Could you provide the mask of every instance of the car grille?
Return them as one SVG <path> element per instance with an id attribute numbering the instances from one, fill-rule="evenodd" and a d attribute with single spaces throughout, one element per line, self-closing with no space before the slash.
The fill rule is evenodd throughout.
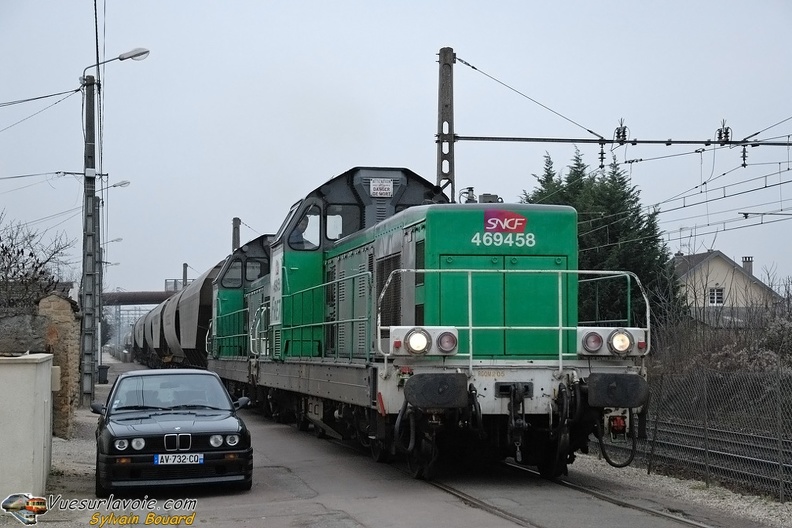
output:
<path id="1" fill-rule="evenodd" d="M 166 434 L 164 437 L 164 447 L 166 451 L 181 451 L 190 450 L 192 443 L 192 434 Z"/>

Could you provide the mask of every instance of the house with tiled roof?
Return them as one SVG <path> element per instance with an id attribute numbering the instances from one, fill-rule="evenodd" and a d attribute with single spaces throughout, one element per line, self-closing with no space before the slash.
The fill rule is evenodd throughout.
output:
<path id="1" fill-rule="evenodd" d="M 742 266 L 720 251 L 710 250 L 705 253 L 686 255 L 678 252 L 674 258 L 676 274 L 680 281 L 682 289 L 692 316 L 712 326 L 721 327 L 743 327 L 761 325 L 767 318 L 776 314 L 783 306 L 784 298 L 753 274 L 753 257 L 742 257 Z"/>

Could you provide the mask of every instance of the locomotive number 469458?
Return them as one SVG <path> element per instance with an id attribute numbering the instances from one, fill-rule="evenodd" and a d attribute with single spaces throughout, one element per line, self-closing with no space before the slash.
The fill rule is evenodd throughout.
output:
<path id="1" fill-rule="evenodd" d="M 483 232 L 485 233 L 478 232 L 473 235 L 470 242 L 474 245 L 479 246 L 504 246 L 527 247 L 533 247 L 536 243 L 535 237 L 533 233 L 519 233 Z"/>

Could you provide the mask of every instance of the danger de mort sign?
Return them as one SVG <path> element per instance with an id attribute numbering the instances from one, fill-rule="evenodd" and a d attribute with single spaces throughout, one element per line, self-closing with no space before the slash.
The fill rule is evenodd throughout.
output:
<path id="1" fill-rule="evenodd" d="M 381 178 L 373 178 L 370 182 L 370 197 L 393 197 L 393 180 L 389 179 Z"/>

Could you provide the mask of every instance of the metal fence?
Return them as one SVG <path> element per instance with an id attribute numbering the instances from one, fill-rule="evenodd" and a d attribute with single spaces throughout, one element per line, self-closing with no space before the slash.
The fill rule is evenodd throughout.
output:
<path id="1" fill-rule="evenodd" d="M 780 369 L 775 372 L 723 372 L 705 369 L 694 369 L 687 373 L 654 375 L 650 380 L 650 406 L 646 425 L 647 439 L 638 441 L 637 461 L 646 465 L 649 472 L 660 470 L 682 476 L 704 480 L 708 484 L 718 484 L 740 491 L 767 495 L 783 502 L 792 495 L 792 373 Z M 615 442 L 605 438 L 605 446 L 615 458 L 625 459 L 630 444 Z"/>

